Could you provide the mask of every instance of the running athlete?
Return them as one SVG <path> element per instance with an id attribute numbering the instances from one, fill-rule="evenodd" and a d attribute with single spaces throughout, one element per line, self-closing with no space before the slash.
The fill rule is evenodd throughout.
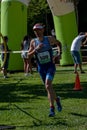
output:
<path id="1" fill-rule="evenodd" d="M 28 55 L 31 56 L 34 54 L 35 54 L 37 62 L 38 67 L 38 71 L 44 83 L 47 93 L 50 105 L 50 110 L 49 117 L 53 117 L 55 114 L 55 110 L 54 101 L 56 101 L 58 111 L 61 111 L 62 109 L 62 107 L 60 101 L 60 97 L 57 97 L 55 91 L 53 89 L 52 83 L 55 73 L 56 70 L 55 65 L 53 58 L 53 54 L 52 47 L 51 45 L 56 44 L 57 46 L 60 50 L 61 53 L 61 45 L 60 41 L 56 40 L 53 36 L 44 36 L 44 27 L 46 26 L 42 25 L 44 24 L 38 23 L 34 25 L 33 30 L 36 36 L 36 38 L 32 39 L 30 43 L 30 47 Z"/>

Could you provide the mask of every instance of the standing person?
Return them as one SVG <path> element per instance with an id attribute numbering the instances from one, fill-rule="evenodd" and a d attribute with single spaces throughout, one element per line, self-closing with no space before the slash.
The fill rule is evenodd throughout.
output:
<path id="1" fill-rule="evenodd" d="M 28 35 L 25 35 L 23 40 L 21 44 L 21 52 L 22 50 L 21 57 L 23 58 L 24 66 L 24 70 L 25 76 L 29 76 L 29 70 L 31 75 L 32 74 L 32 70 L 31 61 L 30 57 L 29 59 L 27 55 L 28 52 L 27 52 L 29 48 L 30 44 L 30 40 Z"/>
<path id="2" fill-rule="evenodd" d="M 35 54 L 37 62 L 38 67 L 38 71 L 42 79 L 46 89 L 49 101 L 50 106 L 50 110 L 49 117 L 51 117 L 55 115 L 55 110 L 54 101 L 56 101 L 57 106 L 57 110 L 60 111 L 62 110 L 62 107 L 60 101 L 60 97 L 57 97 L 55 91 L 54 92 L 52 83 L 55 73 L 56 70 L 55 65 L 53 61 L 53 53 L 51 45 L 56 44 L 58 48 L 59 46 L 60 48 L 60 52 L 61 50 L 61 43 L 52 36 L 44 36 L 44 25 L 40 23 L 38 23 L 34 25 L 33 30 L 36 36 L 36 38 L 32 39 L 30 43 L 30 47 L 28 55 L 29 55 L 29 57 L 33 55 L 34 54 Z"/>
<path id="3" fill-rule="evenodd" d="M 83 46 L 84 46 L 84 45 L 87 41 L 87 33 L 85 32 L 86 33 L 82 32 L 80 33 L 79 34 L 76 38 L 75 36 L 75 38 L 72 42 L 71 47 L 71 51 L 70 49 L 71 53 L 72 57 L 73 57 L 74 65 L 74 73 L 77 73 L 77 68 L 79 65 L 79 68 L 81 73 L 85 73 L 82 68 L 82 64 L 80 56 L 80 47 Z M 83 43 L 84 38 L 85 40 Z"/>
<path id="4" fill-rule="evenodd" d="M 9 59 L 10 53 L 1 53 L 1 58 L 2 62 L 4 62 L 4 63 L 2 69 L 4 77 L 4 78 L 8 78 L 7 73 L 8 66 L 9 62 Z M 8 37 L 7 36 L 3 36 L 0 32 L 0 36 L 2 37 L 3 43 L 1 43 L 1 50 L 2 52 L 6 52 L 10 51 L 8 47 Z M 6 55 L 6 59 L 5 58 L 5 54 Z M 5 60 L 5 62 L 4 60 L 5 59 Z"/>

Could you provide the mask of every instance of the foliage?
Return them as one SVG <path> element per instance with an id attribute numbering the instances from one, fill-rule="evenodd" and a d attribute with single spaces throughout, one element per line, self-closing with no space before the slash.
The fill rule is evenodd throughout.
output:
<path id="1" fill-rule="evenodd" d="M 33 34 L 32 29 L 33 25 L 38 22 L 42 22 L 42 23 L 46 24 L 47 20 L 46 22 L 47 18 L 47 14 L 50 14 L 51 16 L 51 12 L 50 9 L 46 0 L 31 0 L 30 4 L 29 2 L 28 11 L 28 32 L 31 36 Z"/>

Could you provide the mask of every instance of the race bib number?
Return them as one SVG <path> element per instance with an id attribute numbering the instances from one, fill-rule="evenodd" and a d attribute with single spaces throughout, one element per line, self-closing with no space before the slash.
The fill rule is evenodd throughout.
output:
<path id="1" fill-rule="evenodd" d="M 42 64 L 47 63 L 51 61 L 50 55 L 48 51 L 44 52 L 38 54 L 38 58 L 41 65 Z"/>

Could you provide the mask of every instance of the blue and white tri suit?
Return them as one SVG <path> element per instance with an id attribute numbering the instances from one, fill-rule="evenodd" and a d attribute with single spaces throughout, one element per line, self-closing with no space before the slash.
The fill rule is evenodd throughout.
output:
<path id="1" fill-rule="evenodd" d="M 46 79 L 51 80 L 53 80 L 56 69 L 55 64 L 54 64 L 52 59 L 53 57 L 53 53 L 52 48 L 50 44 L 47 36 L 44 36 L 43 41 L 42 42 L 37 39 L 39 38 L 36 38 L 34 39 L 35 43 L 35 47 L 42 43 L 43 43 L 43 45 L 41 49 L 37 51 L 36 52 L 35 54 L 38 66 L 38 71 L 44 83 L 45 83 L 45 81 Z"/>

